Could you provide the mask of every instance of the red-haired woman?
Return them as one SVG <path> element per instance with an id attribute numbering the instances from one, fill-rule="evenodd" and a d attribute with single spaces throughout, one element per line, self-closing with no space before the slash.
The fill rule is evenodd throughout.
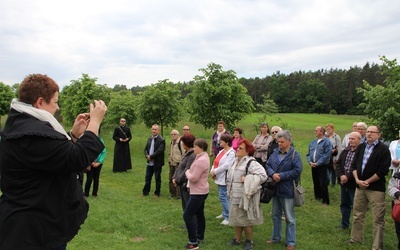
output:
<path id="1" fill-rule="evenodd" d="M 244 231 L 246 238 L 244 250 L 252 250 L 252 231 L 253 225 L 258 225 L 263 223 L 263 217 L 259 199 L 260 195 L 260 191 L 259 186 L 268 179 L 264 167 L 255 160 L 253 156 L 255 150 L 251 142 L 246 139 L 244 139 L 238 142 L 238 149 L 236 155 L 236 159 L 229 169 L 227 175 L 227 185 L 230 202 L 229 225 L 235 226 L 235 238 L 231 241 L 231 245 L 240 245 L 242 233 Z M 244 197 L 244 192 L 249 193 L 253 193 L 253 195 L 248 197 Z"/>

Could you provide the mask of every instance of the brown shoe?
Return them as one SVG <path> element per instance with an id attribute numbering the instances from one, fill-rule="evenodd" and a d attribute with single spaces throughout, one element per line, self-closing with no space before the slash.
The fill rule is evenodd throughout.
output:
<path id="1" fill-rule="evenodd" d="M 287 250 L 295 250 L 295 246 L 287 246 Z"/>

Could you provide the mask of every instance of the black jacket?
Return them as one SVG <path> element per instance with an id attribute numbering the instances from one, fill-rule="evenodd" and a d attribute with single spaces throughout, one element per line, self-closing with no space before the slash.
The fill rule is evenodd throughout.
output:
<path id="1" fill-rule="evenodd" d="M 155 138 L 154 147 L 154 153 L 150 155 L 150 157 L 153 161 L 154 159 L 154 167 L 162 167 L 164 164 L 165 141 L 161 135 L 159 135 Z M 154 137 L 150 136 L 147 142 L 146 146 L 144 150 L 144 156 L 149 155 L 152 139 Z"/>
<path id="2" fill-rule="evenodd" d="M 360 144 L 357 148 L 355 154 L 351 169 L 352 169 L 352 173 L 356 169 L 359 180 L 366 180 L 371 177 L 375 174 L 380 178 L 378 181 L 371 183 L 367 189 L 385 192 L 386 188 L 385 180 L 385 176 L 388 174 L 391 163 L 391 157 L 389 149 L 386 145 L 379 141 L 377 145 L 374 148 L 367 162 L 363 173 L 361 173 L 362 169 L 362 165 L 363 157 L 365 151 L 366 145 L 365 143 Z"/>
<path id="3" fill-rule="evenodd" d="M 94 133 L 87 132 L 75 143 L 68 139 L 62 134 L 54 130 L 48 122 L 44 122 L 24 113 L 20 113 L 12 109 L 9 115 L 4 129 L 1 133 L 0 151 L 1 187 L 2 195 L 0 199 L 0 249 L 50 249 L 66 243 L 76 235 L 81 225 L 87 217 L 88 205 L 83 196 L 82 189 L 78 182 L 76 173 L 82 171 L 94 161 L 105 147 Z"/>

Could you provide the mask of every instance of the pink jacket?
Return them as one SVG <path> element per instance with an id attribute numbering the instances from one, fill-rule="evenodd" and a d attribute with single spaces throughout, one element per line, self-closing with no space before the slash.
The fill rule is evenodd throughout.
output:
<path id="1" fill-rule="evenodd" d="M 208 155 L 207 152 L 203 152 L 199 154 L 198 154 L 195 159 L 190 168 L 186 172 L 186 176 L 189 182 L 188 183 L 191 195 L 201 195 L 208 194 L 209 190 L 208 175 L 210 167 L 210 160 Z"/>

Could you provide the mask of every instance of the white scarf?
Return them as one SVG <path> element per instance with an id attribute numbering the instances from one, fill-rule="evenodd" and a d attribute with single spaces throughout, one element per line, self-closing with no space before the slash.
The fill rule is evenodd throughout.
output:
<path id="1" fill-rule="evenodd" d="M 49 122 L 53 129 L 64 135 L 69 139 L 67 140 L 71 140 L 70 136 L 67 134 L 61 124 L 56 120 L 54 116 L 47 111 L 42 109 L 34 108 L 32 105 L 21 102 L 16 98 L 14 98 L 11 103 L 11 108 L 12 108 L 19 112 L 28 114 L 40 120 L 40 121 L 44 121 Z"/>

